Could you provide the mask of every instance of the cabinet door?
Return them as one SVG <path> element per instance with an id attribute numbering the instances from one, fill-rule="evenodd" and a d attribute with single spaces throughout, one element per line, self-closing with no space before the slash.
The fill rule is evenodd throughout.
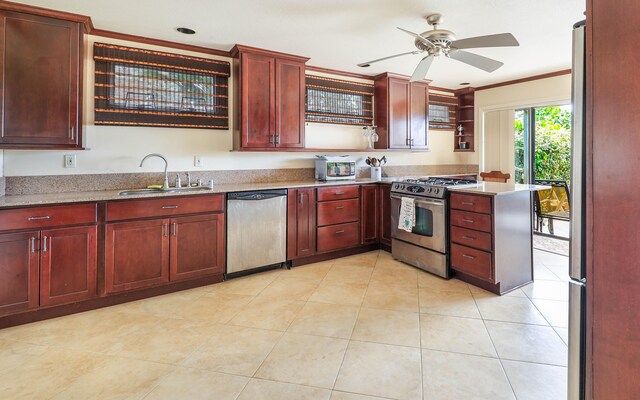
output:
<path id="1" fill-rule="evenodd" d="M 41 232 L 41 268 L 40 291 L 40 306 L 63 304 L 93 298 L 96 294 L 97 250 L 97 226 L 89 227 L 64 228 Z"/>
<path id="2" fill-rule="evenodd" d="M 288 259 L 294 259 L 316 254 L 316 193 L 315 189 L 297 189 L 295 190 L 289 190 L 288 199 Z"/>
<path id="3" fill-rule="evenodd" d="M 380 231 L 379 235 L 381 243 L 386 245 L 391 246 L 391 200 L 390 195 L 391 185 L 381 184 L 379 192 L 380 198 L 379 204 L 380 220 Z"/>
<path id="4" fill-rule="evenodd" d="M 378 243 L 379 219 L 379 197 L 378 193 L 379 189 L 379 185 L 363 185 L 361 191 L 361 244 Z"/>
<path id="5" fill-rule="evenodd" d="M 275 58 L 246 52 L 241 59 L 241 135 L 241 146 L 248 148 L 263 148 L 274 147 L 275 121 Z"/>
<path id="6" fill-rule="evenodd" d="M 292 61 L 276 59 L 276 142 L 278 147 L 295 148 L 300 148 L 304 147 L 305 85 L 305 68 L 303 63 Z"/>
<path id="7" fill-rule="evenodd" d="M 170 263 L 170 281 L 196 278 L 205 275 L 224 273 L 225 259 L 225 234 L 224 213 L 186 217 L 171 218 Z"/>
<path id="8" fill-rule="evenodd" d="M 2 106 L 3 123 L 0 146 L 7 148 L 16 147 L 68 147 L 80 144 L 80 122 L 81 71 L 80 67 L 82 34 L 78 23 L 12 12 L 0 12 L 2 26 L 0 27 L 1 59 L 3 97 Z"/>
<path id="9" fill-rule="evenodd" d="M 410 130 L 410 112 L 409 108 L 410 94 L 410 86 L 408 81 L 389 79 L 389 132 L 389 148 L 395 149 L 402 148 L 409 148 Z"/>
<path id="10" fill-rule="evenodd" d="M 411 83 L 410 112 L 410 147 L 418 149 L 428 149 L 428 143 L 427 139 L 428 131 L 428 85 L 414 82 L 415 83 Z"/>
<path id="11" fill-rule="evenodd" d="M 168 282 L 169 270 L 169 219 L 157 219 L 153 220 L 107 224 L 105 242 L 105 293 L 111 293 L 162 284 Z"/>
<path id="12" fill-rule="evenodd" d="M 39 258 L 39 232 L 27 232 L 15 234 L 0 234 L 0 315 L 34 308 L 38 306 Z"/>

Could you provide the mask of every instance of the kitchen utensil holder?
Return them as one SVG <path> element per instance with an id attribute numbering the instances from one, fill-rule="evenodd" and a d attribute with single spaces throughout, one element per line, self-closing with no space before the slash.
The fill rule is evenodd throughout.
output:
<path id="1" fill-rule="evenodd" d="M 382 172 L 381 167 L 377 166 L 379 167 L 371 167 L 371 179 L 375 181 L 381 181 L 382 177 Z"/>

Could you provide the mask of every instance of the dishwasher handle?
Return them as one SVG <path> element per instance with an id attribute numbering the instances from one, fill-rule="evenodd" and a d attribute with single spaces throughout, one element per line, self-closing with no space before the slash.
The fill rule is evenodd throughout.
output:
<path id="1" fill-rule="evenodd" d="M 257 200 L 264 200 L 273 198 L 278 197 L 287 196 L 287 192 L 286 188 L 281 190 L 256 191 L 244 192 L 236 192 L 228 193 L 227 198 L 229 200 L 240 200 L 244 201 Z"/>

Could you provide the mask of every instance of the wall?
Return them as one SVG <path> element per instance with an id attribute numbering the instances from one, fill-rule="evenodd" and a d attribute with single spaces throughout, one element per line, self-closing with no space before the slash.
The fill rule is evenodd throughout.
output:
<path id="1" fill-rule="evenodd" d="M 93 125 L 93 73 L 92 46 L 95 41 L 125 45 L 230 61 L 225 58 L 100 37 L 88 36 L 85 41 L 84 114 L 83 129 L 87 151 L 23 151 L 5 150 L 4 155 L 4 176 L 62 175 L 159 171 L 162 164 L 160 160 L 151 160 L 142 168 L 138 167 L 141 158 L 148 153 L 157 152 L 168 157 L 170 171 L 297 168 L 313 168 L 314 153 L 245 153 L 231 152 L 233 127 L 226 131 L 217 130 L 97 126 Z M 387 155 L 388 165 L 478 164 L 477 153 L 453 153 L 453 132 L 434 131 L 429 136 L 431 151 L 426 153 L 394 152 L 377 151 L 356 154 L 362 159 L 369 155 Z M 309 123 L 306 127 L 307 148 L 366 148 L 361 128 Z M 63 168 L 63 155 L 72 153 L 77 155 L 77 169 Z M 204 163 L 202 168 L 193 167 L 194 155 L 202 155 Z M 230 116 L 236 111 L 230 108 Z M 229 84 L 233 86 L 233 76 Z"/>
<path id="2" fill-rule="evenodd" d="M 490 89 L 475 91 L 475 144 L 479 158 L 478 162 L 480 171 L 489 171 L 493 169 L 499 169 L 513 174 L 514 166 L 513 127 L 514 123 L 513 110 L 517 108 L 550 105 L 570 104 L 571 98 L 571 74 L 558 76 Z M 495 111 L 509 111 L 507 114 Z"/>
<path id="3" fill-rule="evenodd" d="M 484 114 L 484 171 L 489 171 L 496 170 L 510 173 L 511 177 L 510 182 L 514 182 L 515 172 L 514 133 L 514 109 L 488 112 Z"/>

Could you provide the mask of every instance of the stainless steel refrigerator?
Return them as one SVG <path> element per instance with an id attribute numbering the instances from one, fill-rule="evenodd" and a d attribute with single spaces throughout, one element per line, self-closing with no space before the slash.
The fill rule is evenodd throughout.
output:
<path id="1" fill-rule="evenodd" d="M 572 161 L 570 198 L 571 220 L 570 224 L 569 289 L 569 327 L 568 400 L 581 400 L 585 398 L 586 358 L 585 328 L 586 302 L 585 234 L 586 205 L 585 201 L 586 179 L 586 171 L 585 104 L 586 100 L 585 91 L 585 21 L 574 24 L 573 37 L 572 93 Z"/>

